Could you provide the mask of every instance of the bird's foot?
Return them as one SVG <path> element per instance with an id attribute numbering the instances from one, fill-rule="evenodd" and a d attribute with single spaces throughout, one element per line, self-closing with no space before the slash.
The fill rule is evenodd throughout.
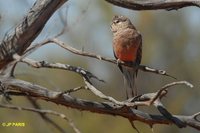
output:
<path id="1" fill-rule="evenodd" d="M 120 66 L 120 64 L 124 63 L 122 60 L 118 59 L 117 60 L 117 66 Z"/>

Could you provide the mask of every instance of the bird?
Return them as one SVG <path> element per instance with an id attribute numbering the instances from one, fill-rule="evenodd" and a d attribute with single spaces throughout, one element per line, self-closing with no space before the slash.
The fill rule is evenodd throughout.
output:
<path id="1" fill-rule="evenodd" d="M 142 36 L 138 30 L 135 27 L 130 20 L 130 19 L 125 16 L 117 15 L 115 15 L 112 20 L 110 27 L 113 34 L 113 43 L 112 41 L 113 47 L 113 52 L 115 57 L 117 61 L 118 66 L 122 73 L 124 78 L 124 83 L 126 90 L 126 95 L 127 99 L 135 97 L 138 95 L 137 89 L 135 85 L 138 72 L 138 68 L 141 62 L 142 56 Z M 122 62 L 126 64 L 130 64 L 130 66 L 126 66 L 119 62 Z"/>

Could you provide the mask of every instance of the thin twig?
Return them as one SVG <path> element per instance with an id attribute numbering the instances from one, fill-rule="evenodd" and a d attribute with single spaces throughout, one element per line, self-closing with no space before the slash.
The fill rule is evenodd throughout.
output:
<path id="1" fill-rule="evenodd" d="M 153 104 L 155 100 L 156 101 L 161 95 L 161 93 L 170 87 L 177 85 L 179 85 L 183 84 L 191 88 L 193 88 L 193 85 L 190 83 L 186 81 L 176 81 L 178 82 L 174 82 L 167 84 L 160 89 L 156 94 L 155 97 L 154 97 L 150 100 L 150 104 Z"/>
<path id="2" fill-rule="evenodd" d="M 93 54 L 95 53 L 90 53 L 82 51 L 83 50 L 78 50 L 63 42 L 55 38 L 51 39 L 48 39 L 40 43 L 34 45 L 25 51 L 24 56 L 23 54 L 22 58 L 25 57 L 44 45 L 51 43 L 53 43 L 73 53 L 78 55 L 85 56 L 108 62 L 116 64 L 118 64 L 117 60 L 109 58 L 103 57 L 99 55 Z M 146 72 L 148 72 L 152 73 L 166 76 L 176 79 L 175 77 L 170 75 L 165 72 L 167 71 L 155 69 L 150 67 L 148 67 L 144 65 L 141 65 L 137 68 L 140 70 Z M 125 63 L 120 63 L 121 65 L 130 66 L 128 67 L 133 67 L 133 64 L 127 63 L 129 64 Z"/>
<path id="3" fill-rule="evenodd" d="M 81 133 L 79 129 L 75 126 L 72 120 L 66 117 L 67 116 L 61 113 L 56 112 L 51 110 L 44 110 L 31 108 L 23 107 L 16 106 L 12 105 L 8 105 L 0 104 L 1 109 L 2 108 L 5 108 L 17 110 L 21 111 L 22 110 L 33 112 L 45 114 L 45 115 L 48 114 L 49 114 L 61 117 L 62 119 L 66 120 L 73 129 L 75 132 L 76 133 Z"/>
<path id="4" fill-rule="evenodd" d="M 55 122 L 46 115 L 43 113 L 38 112 L 39 116 L 48 123 L 52 125 L 61 132 L 64 133 L 65 133 L 64 129 L 61 127 Z M 37 102 L 38 101 L 36 101 L 32 98 L 27 96 L 28 101 L 32 104 L 35 109 L 42 110 L 40 106 Z"/>
<path id="5" fill-rule="evenodd" d="M 86 88 L 84 86 L 80 86 L 80 87 L 73 88 L 68 90 L 62 93 L 65 94 L 66 93 L 67 94 L 71 94 L 69 93 L 75 92 Z"/>
<path id="6" fill-rule="evenodd" d="M 139 65 L 139 70 L 141 70 L 145 72 L 149 72 L 157 74 L 166 76 L 170 77 L 174 79 L 175 79 L 177 78 L 173 76 L 168 74 L 166 71 L 153 68 L 152 68 L 148 66 L 143 65 Z"/>
<path id="7" fill-rule="evenodd" d="M 17 55 L 15 55 L 14 58 L 19 61 L 27 64 L 33 67 L 38 68 L 48 68 L 59 69 L 71 71 L 75 72 L 86 78 L 88 81 L 92 78 L 96 79 L 102 82 L 105 82 L 94 75 L 90 72 L 86 70 L 83 69 L 83 68 L 70 65 L 66 64 L 56 63 L 49 63 L 46 61 L 36 61 L 32 59 L 26 58 L 22 58 L 21 56 Z"/>
<path id="8" fill-rule="evenodd" d="M 176 85 L 180 85 L 183 84 L 192 88 L 193 86 L 192 84 L 186 81 L 176 81 L 178 82 L 174 82 L 167 84 L 161 88 L 161 89 L 154 93 L 149 93 L 145 94 L 135 97 L 128 99 L 127 101 L 131 103 L 126 103 L 126 106 L 149 106 L 155 103 L 155 101 L 160 100 L 163 96 L 167 94 L 167 90 L 168 88 Z"/>
<path id="9" fill-rule="evenodd" d="M 113 98 L 114 97 L 107 96 L 97 89 L 89 82 L 88 81 L 87 79 L 83 78 L 87 87 L 87 89 L 91 91 L 92 93 L 101 98 L 105 100 L 107 100 L 114 103 L 115 104 L 123 106 L 126 104 L 124 102 L 120 102 Z"/>

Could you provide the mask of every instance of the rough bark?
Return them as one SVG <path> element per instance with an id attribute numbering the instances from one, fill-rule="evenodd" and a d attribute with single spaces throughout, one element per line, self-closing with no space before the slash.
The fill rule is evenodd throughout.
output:
<path id="1" fill-rule="evenodd" d="M 20 24 L 17 25 L 14 30 L 11 34 L 6 35 L 0 44 L 0 69 L 4 67 L 13 60 L 12 56 L 16 53 L 20 55 L 29 47 L 35 38 L 39 35 L 46 23 L 50 18 L 55 11 L 68 0 L 37 0 L 33 6 L 29 11 L 28 13 L 20 23 Z"/>
<path id="2" fill-rule="evenodd" d="M 156 10 L 161 9 L 172 10 L 176 10 L 184 7 L 193 6 L 200 7 L 200 1 L 198 0 L 104 0 L 114 5 L 130 9 L 135 10 Z"/>

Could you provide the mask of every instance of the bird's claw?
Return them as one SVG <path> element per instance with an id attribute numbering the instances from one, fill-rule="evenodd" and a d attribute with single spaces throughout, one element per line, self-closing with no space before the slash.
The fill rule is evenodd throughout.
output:
<path id="1" fill-rule="evenodd" d="M 117 66 L 120 66 L 120 64 L 125 63 L 119 59 L 117 59 Z"/>

